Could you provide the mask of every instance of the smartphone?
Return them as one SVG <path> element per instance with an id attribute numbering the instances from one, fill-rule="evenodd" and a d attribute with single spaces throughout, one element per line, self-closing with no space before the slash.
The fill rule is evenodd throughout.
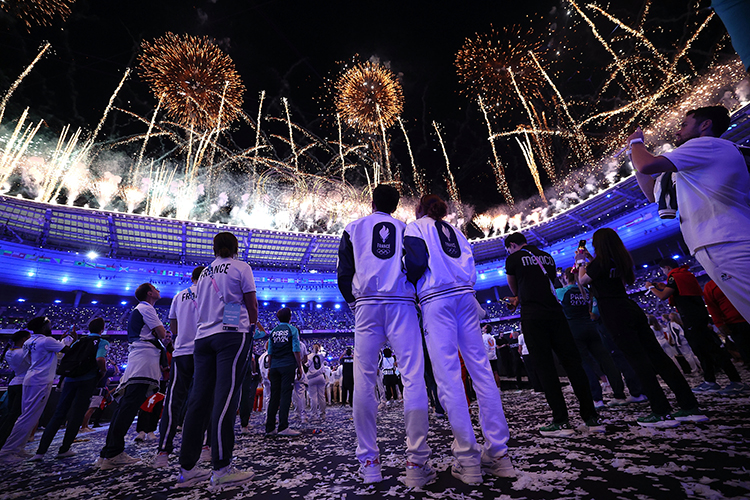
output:
<path id="1" fill-rule="evenodd" d="M 581 250 L 585 250 L 586 248 L 586 240 L 584 239 L 579 241 L 578 249 Z"/>

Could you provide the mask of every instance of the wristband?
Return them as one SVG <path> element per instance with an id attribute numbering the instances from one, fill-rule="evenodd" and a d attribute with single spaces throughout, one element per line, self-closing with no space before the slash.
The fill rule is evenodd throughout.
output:
<path id="1" fill-rule="evenodd" d="M 628 144 L 629 149 L 633 147 L 631 146 L 635 143 L 640 143 L 645 145 L 644 140 L 641 138 L 636 138 L 629 141 L 629 146 Z"/>

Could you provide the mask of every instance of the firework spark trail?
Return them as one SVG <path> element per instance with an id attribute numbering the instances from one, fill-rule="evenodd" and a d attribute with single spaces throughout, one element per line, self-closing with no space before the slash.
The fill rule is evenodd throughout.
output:
<path id="1" fill-rule="evenodd" d="M 34 128 L 32 123 L 27 124 L 25 131 L 21 132 L 24 126 L 28 112 L 26 107 L 13 132 L 7 142 L 6 147 L 0 159 L 0 186 L 4 185 L 19 163 L 42 124 L 42 119 Z M 21 134 L 19 139 L 19 133 Z"/>
<path id="2" fill-rule="evenodd" d="M 56 16 L 60 17 L 63 22 L 71 15 L 71 6 L 76 0 L 47 0 L 43 1 L 21 0 L 11 2 L 5 1 L 0 1 L 0 8 L 22 21 L 26 26 L 28 31 L 33 25 L 44 26 L 51 26 L 53 21 Z"/>
<path id="3" fill-rule="evenodd" d="M 91 147 L 96 139 L 112 107 L 114 101 L 126 80 L 130 76 L 131 69 L 127 68 L 124 75 L 119 84 L 112 95 L 96 128 L 87 142 L 87 147 Z"/>
<path id="4" fill-rule="evenodd" d="M 162 94 L 159 99 L 158 103 L 148 127 L 147 131 L 145 135 L 141 149 L 139 153 L 137 161 L 135 165 L 135 169 L 138 170 L 140 167 L 147 144 L 152 132 L 156 118 L 163 101 L 164 95 Z M 132 163 L 129 174 L 129 179 L 133 180 L 132 179 L 133 169 Z"/>
<path id="5" fill-rule="evenodd" d="M 60 135 L 55 149 L 49 163 L 50 167 L 50 173 L 56 174 L 53 178 L 51 174 L 46 184 L 45 191 L 41 200 L 49 202 L 55 200 L 60 193 L 63 186 L 63 181 L 66 177 L 69 170 L 73 168 L 84 159 L 83 157 L 87 152 L 83 149 L 74 154 L 77 144 L 82 132 L 82 128 L 78 128 L 76 132 L 66 140 L 70 127 L 66 125 Z"/>
<path id="6" fill-rule="evenodd" d="M 383 144 L 382 153 L 384 160 L 386 181 L 391 182 L 393 178 L 391 170 L 390 159 L 390 153 L 387 140 L 385 128 L 380 112 L 379 105 L 376 105 L 376 109 L 379 119 L 380 130 L 381 130 Z M 375 149 L 375 144 L 373 144 L 373 149 Z"/>
<path id="7" fill-rule="evenodd" d="M 547 200 L 544 193 L 539 174 L 534 158 L 532 146 L 527 133 L 525 135 L 525 142 L 522 142 L 517 136 L 515 139 L 522 151 L 527 164 L 531 172 L 542 201 L 546 204 Z"/>
<path id="8" fill-rule="evenodd" d="M 559 91 L 557 87 L 542 66 L 536 57 L 533 52 L 529 52 L 530 56 L 545 79 L 554 92 L 558 99 L 559 104 L 563 109 L 573 129 L 578 143 L 576 150 L 582 149 L 581 159 L 585 163 L 591 163 L 593 160 L 592 152 L 585 135 L 581 130 L 580 126 L 576 122 L 571 115 L 566 102 Z"/>
<path id="9" fill-rule="evenodd" d="M 433 121 L 433 126 L 437 134 L 439 140 L 446 164 L 447 177 L 446 178 L 447 185 L 450 198 L 455 204 L 459 213 L 459 217 L 463 217 L 463 209 L 460 202 L 458 189 L 453 175 L 450 166 L 449 158 L 448 157 L 439 127 L 436 121 Z"/>
<path id="10" fill-rule="evenodd" d="M 0 103 L 0 122 L 1 124 L 7 104 L 10 98 L 23 80 L 31 71 L 35 65 L 42 57 L 50 47 L 51 43 L 46 43 L 32 62 L 26 68 L 10 87 L 3 97 L 2 101 Z"/>
<path id="11" fill-rule="evenodd" d="M 343 183 L 345 180 L 345 176 L 346 166 L 344 157 L 343 148 L 342 129 L 341 124 L 340 113 L 337 113 L 336 116 L 337 119 L 338 137 L 339 155 L 341 163 L 341 179 Z"/>
<path id="12" fill-rule="evenodd" d="M 554 183 L 556 179 L 555 167 L 551 155 L 551 142 L 549 136 L 542 136 L 538 134 L 534 134 L 534 140 L 538 154 L 541 159 L 542 165 L 551 181 Z M 544 113 L 541 118 L 540 118 L 535 107 L 531 107 L 535 119 L 541 129 L 549 129 Z"/>
<path id="13" fill-rule="evenodd" d="M 417 168 L 412 151 L 410 141 L 407 133 L 404 126 L 403 122 L 399 116 L 398 120 L 399 124 L 404 135 L 409 155 L 413 173 L 414 182 L 417 188 L 417 191 L 420 197 L 425 194 L 425 185 L 424 176 L 422 172 Z"/>
<path id="14" fill-rule="evenodd" d="M 395 75 L 388 69 L 379 63 L 373 62 L 367 62 L 355 66 L 344 72 L 337 80 L 335 84 L 336 93 L 335 100 L 336 109 L 346 124 L 365 134 L 376 135 L 380 133 L 381 125 L 386 128 L 392 126 L 403 111 L 404 100 L 402 87 Z"/>
<path id="15" fill-rule="evenodd" d="M 293 158 L 294 170 L 298 172 L 299 171 L 298 158 L 295 146 L 292 129 L 292 122 L 291 122 L 287 98 L 283 97 L 282 96 L 281 100 L 284 106 L 289 133 L 289 145 L 290 143 Z"/>
<path id="16" fill-rule="evenodd" d="M 594 23 L 580 8 L 574 0 L 569 0 L 571 5 L 572 5 L 590 27 L 595 37 L 605 49 L 613 58 L 615 64 L 619 69 L 634 95 L 639 96 L 639 89 L 630 79 L 630 77 L 622 62 L 614 51 L 599 33 Z"/>
<path id="17" fill-rule="evenodd" d="M 257 176 L 257 157 L 259 149 L 261 133 L 262 106 L 264 101 L 265 95 L 265 90 L 262 90 L 260 96 L 256 125 L 256 129 L 254 159 L 252 163 L 253 167 L 253 170 L 251 178 L 251 187 L 255 187 L 256 178 Z M 257 197 L 256 200 L 257 203 Z"/>
<path id="18" fill-rule="evenodd" d="M 490 143 L 495 162 L 492 166 L 500 192 L 504 197 L 507 203 L 513 206 L 514 204 L 514 200 L 508 186 L 503 166 L 497 154 L 493 138 L 493 134 L 490 121 L 481 94 L 478 97 L 478 103 L 486 121 L 488 132 L 488 139 Z"/>

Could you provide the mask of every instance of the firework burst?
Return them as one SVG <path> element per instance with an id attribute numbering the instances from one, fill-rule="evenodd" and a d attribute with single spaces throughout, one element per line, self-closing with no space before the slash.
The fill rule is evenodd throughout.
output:
<path id="1" fill-rule="evenodd" d="M 528 97 L 539 95 L 543 83 L 537 66 L 530 53 L 538 52 L 542 45 L 529 30 L 522 34 L 520 26 L 513 26 L 498 32 L 493 29 L 488 33 L 478 34 L 472 39 L 467 38 L 456 55 L 455 64 L 464 95 L 474 98 L 481 95 L 488 106 L 496 111 L 510 107 L 517 102 L 511 74 Z"/>
<path id="2" fill-rule="evenodd" d="M 152 42 L 142 42 L 143 53 L 139 57 L 141 77 L 150 84 L 153 94 L 163 102 L 163 106 L 170 117 L 186 128 L 203 131 L 213 129 L 231 122 L 241 113 L 244 87 L 231 58 L 227 55 L 207 37 L 180 36 L 172 33 L 168 33 Z"/>
<path id="3" fill-rule="evenodd" d="M 335 83 L 336 96 L 335 101 L 337 111 L 345 123 L 361 132 L 374 135 L 378 134 L 395 123 L 403 110 L 404 99 L 401 85 L 394 73 L 379 63 L 375 62 L 367 62 L 355 66 L 344 72 Z"/>
<path id="4" fill-rule="evenodd" d="M 5 0 L 0 2 L 0 7 L 7 12 L 20 20 L 29 28 L 33 26 L 50 26 L 55 18 L 60 17 L 64 22 L 71 13 L 71 7 L 75 0 Z"/>

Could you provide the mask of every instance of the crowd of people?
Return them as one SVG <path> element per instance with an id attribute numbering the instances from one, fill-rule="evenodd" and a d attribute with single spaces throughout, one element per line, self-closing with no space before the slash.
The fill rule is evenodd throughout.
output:
<path id="1" fill-rule="evenodd" d="M 383 480 L 377 433 L 377 412 L 395 400 L 402 400 L 406 440 L 405 485 L 418 488 L 436 480 L 427 439 L 430 409 L 447 418 L 453 434 L 451 474 L 467 484 L 480 484 L 485 476 L 512 477 L 515 473 L 508 447 L 510 435 L 499 388 L 499 351 L 513 349 L 516 366 L 523 365 L 535 390 L 543 392 L 552 414 L 549 423 L 538 428 L 542 436 L 565 438 L 575 434 L 554 359 L 563 367 L 575 395 L 583 429 L 594 434 L 608 432 L 597 411 L 604 405 L 648 404 L 651 412 L 633 422 L 642 427 L 673 428 L 685 423 L 708 421 L 698 396 L 711 391 L 729 396 L 749 393 L 729 352 L 748 363 L 750 276 L 747 271 L 750 225 L 750 176 L 740 154 L 718 138 L 729 119 L 719 108 L 703 108 L 689 112 L 679 134 L 683 145 L 658 157 L 647 152 L 639 130 L 630 137 L 630 152 L 644 194 L 653 202 L 666 187 L 648 174 L 672 173 L 684 239 L 710 279 L 702 286 L 690 268 L 667 258 L 658 263 L 666 283 L 656 283 L 654 273 L 638 287 L 633 260 L 616 231 L 605 227 L 594 232 L 592 254 L 582 245 L 576 252 L 576 265 L 559 274 L 553 257 L 515 233 L 505 237 L 507 279 L 511 293 L 492 314 L 513 321 L 520 306 L 520 325 L 507 336 L 487 322 L 488 312 L 475 298 L 476 269 L 470 245 L 461 231 L 444 221 L 449 206 L 437 195 L 423 195 L 416 209 L 416 220 L 408 225 L 392 217 L 399 204 L 399 191 L 386 184 L 373 189 L 372 213 L 347 225 L 340 242 L 337 273 L 339 289 L 353 315 L 354 338 L 306 342 L 299 329 L 314 320 L 313 311 L 295 314 L 286 306 L 269 315 L 259 313 L 252 268 L 237 258 L 238 240 L 227 231 L 214 236 L 215 261 L 192 271 L 192 285 L 174 296 L 165 321 L 155 307 L 162 294 L 152 283 L 142 283 L 134 294 L 139 303 L 127 314 L 127 362 L 114 394 L 118 402 L 96 465 L 103 471 L 139 462 L 125 452 L 125 436 L 139 412 L 162 403 L 155 467 L 168 467 L 177 427 L 182 428 L 177 487 L 189 487 L 208 481 L 216 488 L 250 481 L 255 473 L 231 466 L 238 411 L 241 432 L 249 432 L 248 410 L 255 406 L 256 387 L 263 387 L 266 436 L 299 436 L 289 421 L 292 405 L 298 422 L 326 418 L 326 406 L 337 401 L 351 406 L 362 482 L 369 485 Z M 14 334 L 3 356 L 14 374 L 8 392 L 12 410 L 0 428 L 0 461 L 42 461 L 59 427 L 68 422 L 58 458 L 73 456 L 73 440 L 88 415 L 96 388 L 109 377 L 107 358 L 115 348 L 101 336 L 107 322 L 100 316 L 88 321 L 88 336 L 53 339 L 51 319 L 39 314 Z M 23 449 L 46 404 L 57 372 L 63 391 L 34 456 L 26 457 Z M 635 289 L 675 308 L 670 314 L 648 314 L 632 297 Z M 478 442 L 470 412 L 470 399 L 477 399 L 482 440 Z M 143 436 L 153 435 L 157 420 L 138 417 Z M 691 388 L 683 373 L 699 369 L 705 381 Z M 324 316 L 336 330 L 350 319 L 336 312 Z M 722 155 L 721 175 L 707 173 L 714 165 L 705 156 Z M 612 399 L 604 402 L 602 384 L 605 380 L 612 390 Z M 676 406 L 669 400 L 657 376 L 675 394 Z"/>

